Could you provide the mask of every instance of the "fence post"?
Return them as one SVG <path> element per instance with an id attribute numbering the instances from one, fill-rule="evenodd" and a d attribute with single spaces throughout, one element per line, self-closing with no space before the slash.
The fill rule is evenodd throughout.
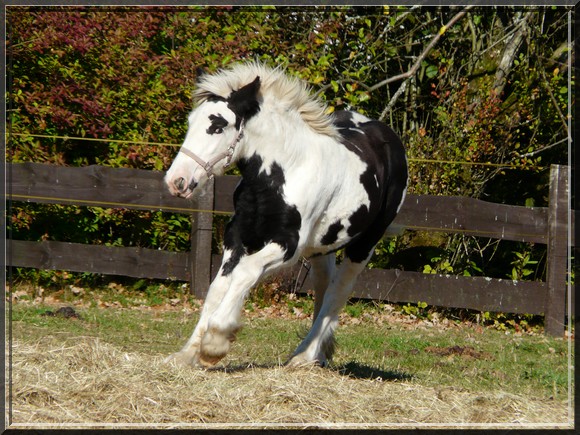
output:
<path id="1" fill-rule="evenodd" d="M 213 219 L 213 214 L 208 212 L 198 211 L 193 213 L 192 218 L 190 270 L 190 292 L 194 294 L 196 298 L 205 299 L 211 279 L 211 265 L 212 243 Z M 200 210 L 213 210 L 214 202 L 214 180 L 212 177 L 204 188 L 206 192 L 203 196 L 198 197 L 196 203 L 196 208 Z"/>
<path id="2" fill-rule="evenodd" d="M 567 226 L 568 222 L 568 185 L 568 171 L 566 166 L 552 165 L 550 172 L 550 188 L 549 192 L 548 225 L 547 268 L 547 291 L 545 309 L 545 332 L 550 335 L 563 337 L 565 328 L 567 276 L 568 232 Z"/>

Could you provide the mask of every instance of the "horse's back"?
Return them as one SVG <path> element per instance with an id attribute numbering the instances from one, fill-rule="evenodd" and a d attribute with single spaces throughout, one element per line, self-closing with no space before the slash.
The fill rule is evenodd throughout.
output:
<path id="1" fill-rule="evenodd" d="M 356 112 L 350 111 L 337 111 L 334 115 L 334 123 L 341 133 L 344 145 L 354 152 L 378 173 L 384 172 L 384 176 L 396 184 L 402 183 L 406 187 L 407 171 L 407 164 L 405 148 L 399 136 L 386 124 L 380 121 L 374 120 Z"/>

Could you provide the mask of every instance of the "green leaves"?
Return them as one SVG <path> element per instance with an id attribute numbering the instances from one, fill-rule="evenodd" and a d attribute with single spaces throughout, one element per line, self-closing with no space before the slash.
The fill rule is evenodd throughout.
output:
<path id="1" fill-rule="evenodd" d="M 431 79 L 438 75 L 439 70 L 437 66 L 433 65 L 428 65 L 425 71 L 426 76 Z"/>
<path id="2" fill-rule="evenodd" d="M 337 81 L 335 80 L 331 80 L 331 85 L 334 92 L 337 93 L 339 90 L 339 85 Z"/>
<path id="3" fill-rule="evenodd" d="M 510 276 L 511 280 L 520 280 L 530 276 L 535 273 L 534 269 L 528 267 L 530 266 L 539 264 L 537 260 L 531 260 L 531 252 L 526 251 L 524 252 L 513 252 L 516 258 L 510 263 L 513 267 Z"/>

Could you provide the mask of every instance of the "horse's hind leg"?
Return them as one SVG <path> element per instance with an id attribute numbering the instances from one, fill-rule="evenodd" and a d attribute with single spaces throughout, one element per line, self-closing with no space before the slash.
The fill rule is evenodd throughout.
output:
<path id="1" fill-rule="evenodd" d="M 310 331 L 306 337 L 298 347 L 289 361 L 288 365 L 297 365 L 305 363 L 317 363 L 323 366 L 330 360 L 334 351 L 334 331 L 338 324 L 338 315 L 346 303 L 349 297 L 358 276 L 364 269 L 372 255 L 375 246 L 384 234 L 385 230 L 395 217 L 396 207 L 392 206 L 388 207 L 385 206 L 377 219 L 351 244 L 345 248 L 345 258 L 338 268 L 324 294 L 322 305 Z"/>
<path id="2" fill-rule="evenodd" d="M 325 293 L 336 271 L 336 259 L 335 252 L 324 256 L 318 256 L 310 258 L 312 281 L 312 285 L 315 292 L 313 322 L 315 321 L 322 306 Z"/>
<path id="3" fill-rule="evenodd" d="M 334 331 L 338 324 L 338 315 L 346 303 L 352 291 L 356 279 L 365 266 L 367 261 L 355 262 L 346 257 L 338 268 L 325 292 L 323 301 L 317 316 L 309 333 L 298 347 L 287 364 L 292 365 L 299 365 L 307 363 L 316 363 L 324 367 L 332 356 L 334 349 Z"/>

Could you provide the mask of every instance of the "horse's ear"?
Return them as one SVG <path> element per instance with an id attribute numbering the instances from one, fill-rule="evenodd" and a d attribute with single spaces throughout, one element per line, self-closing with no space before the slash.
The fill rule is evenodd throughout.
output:
<path id="1" fill-rule="evenodd" d="M 207 74 L 207 72 L 205 68 L 201 67 L 197 67 L 196 70 L 196 81 L 199 81 L 203 76 Z"/>
<path id="2" fill-rule="evenodd" d="M 258 92 L 260 88 L 260 78 L 258 75 L 254 81 L 233 92 L 228 99 L 229 106 L 238 116 L 247 120 L 248 119 L 253 116 L 259 111 Z"/>
<path id="3" fill-rule="evenodd" d="M 260 88 L 261 83 L 258 75 L 254 80 L 254 81 L 244 86 L 237 91 L 233 92 L 229 98 L 235 98 L 241 100 L 247 99 L 245 100 L 257 99 L 257 94 Z"/>

